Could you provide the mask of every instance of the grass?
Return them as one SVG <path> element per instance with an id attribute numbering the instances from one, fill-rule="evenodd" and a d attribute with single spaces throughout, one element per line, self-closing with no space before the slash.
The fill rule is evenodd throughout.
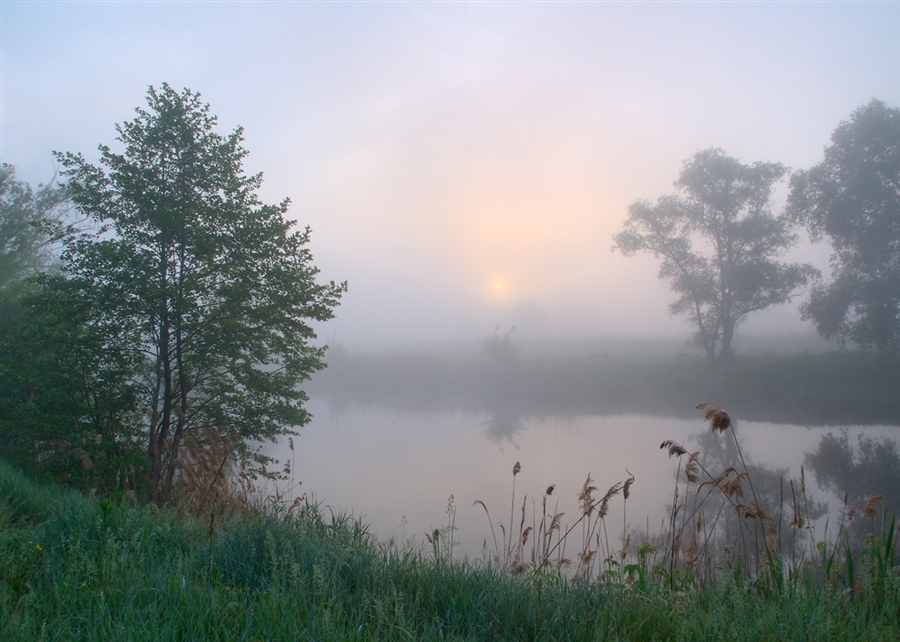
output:
<path id="1" fill-rule="evenodd" d="M 894 640 L 900 631 L 900 587 L 893 522 L 876 527 L 877 500 L 870 507 L 871 535 L 857 552 L 842 532 L 833 542 L 811 547 L 817 555 L 797 573 L 770 571 L 783 556 L 770 557 L 767 567 L 751 557 L 751 539 L 734 559 L 747 559 L 739 573 L 708 546 L 705 563 L 690 565 L 687 547 L 646 543 L 633 550 L 613 551 L 612 501 L 621 497 L 626 503 L 630 484 L 626 478 L 601 495 L 589 477 L 581 491 L 583 518 L 564 530 L 551 506 L 554 489 L 548 488 L 538 514 L 528 519 L 513 493 L 509 523 L 494 534 L 495 552 L 476 562 L 453 556 L 453 504 L 448 505 L 448 526 L 431 534 L 429 547 L 375 539 L 361 521 L 309 503 L 283 505 L 277 495 L 210 506 L 197 514 L 186 501 L 180 510 L 137 505 L 122 495 L 103 500 L 33 481 L 0 461 L 0 640 L 648 640 L 737 639 Z M 690 538 L 681 512 L 692 496 L 685 484 L 698 484 L 700 468 L 694 482 L 677 479 L 670 542 Z M 564 563 L 568 539 L 573 559 L 571 568 Z M 673 456 L 702 460 L 675 448 Z"/>
<path id="2" fill-rule="evenodd" d="M 829 586 L 849 595 L 882 590 L 886 581 L 896 581 L 900 568 L 894 516 L 884 510 L 884 495 L 870 495 L 857 506 L 845 502 L 836 531 L 817 532 L 816 520 L 825 508 L 807 497 L 803 466 L 798 480 L 788 480 L 787 487 L 779 472 L 747 464 L 729 414 L 710 404 L 698 404 L 711 433 L 700 443 L 712 452 L 690 451 L 674 440 L 664 440 L 659 448 L 679 460 L 668 521 L 657 535 L 628 529 L 627 502 L 634 476 L 615 483 L 602 495 L 589 474 L 578 496 L 582 509 L 572 526 L 564 526 L 556 509 L 548 510 L 548 499 L 555 489 L 549 486 L 540 503 L 541 514 L 528 519 L 524 500 L 520 518 L 499 524 L 503 548 L 498 545 L 494 524 L 486 503 L 476 501 L 485 511 L 494 542 L 491 562 L 516 572 L 543 572 L 552 567 L 570 577 L 645 587 L 651 581 L 671 589 L 717 587 L 727 575 L 737 584 L 753 585 L 754 590 L 771 596 L 782 594 L 787 588 L 808 590 Z M 622 495 L 621 528 L 609 523 L 611 503 Z M 521 466 L 513 467 L 513 482 Z M 575 549 L 566 557 L 566 547 Z"/>

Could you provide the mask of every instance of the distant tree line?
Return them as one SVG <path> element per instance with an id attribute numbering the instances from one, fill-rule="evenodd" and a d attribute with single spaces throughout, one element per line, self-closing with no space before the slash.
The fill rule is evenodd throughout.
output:
<path id="1" fill-rule="evenodd" d="M 702 150 L 686 161 L 675 184 L 679 193 L 662 197 L 655 203 L 639 200 L 630 206 L 623 231 L 614 235 L 615 248 L 630 256 L 642 250 L 662 259 L 659 275 L 677 295 L 669 312 L 688 317 L 695 329 L 694 342 L 705 350 L 710 364 L 730 361 L 735 331 L 750 313 L 789 301 L 809 288 L 809 298 L 801 307 L 802 318 L 812 321 L 820 335 L 895 356 L 900 346 L 900 110 L 875 100 L 857 110 L 834 131 L 822 164 L 790 175 L 789 196 L 784 211 L 776 215 L 770 207 L 774 186 L 788 174 L 787 168 L 777 163 L 742 164 L 719 149 Z M 823 282 L 820 272 L 808 264 L 787 263 L 778 258 L 797 243 L 796 227 L 803 225 L 817 241 L 826 236 L 832 247 L 830 284 Z"/>

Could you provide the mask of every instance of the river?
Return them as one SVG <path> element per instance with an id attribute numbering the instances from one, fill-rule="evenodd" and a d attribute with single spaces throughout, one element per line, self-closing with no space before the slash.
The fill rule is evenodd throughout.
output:
<path id="1" fill-rule="evenodd" d="M 336 405 L 316 396 L 307 404 L 314 418 L 293 441 L 292 451 L 286 439 L 266 450 L 282 462 L 291 461 L 294 492 L 333 510 L 362 518 L 379 538 L 422 543 L 426 534 L 454 522 L 455 552 L 477 558 L 495 546 L 487 515 L 479 500 L 488 508 L 497 538 L 501 538 L 500 524 L 507 528 L 512 510 L 513 531 L 517 533 L 524 499 L 527 526 L 540 519 L 542 497 L 549 485 L 556 485 L 549 501 L 552 512 L 563 512 L 562 525 L 573 524 L 581 514 L 577 497 L 589 473 L 600 494 L 616 483 L 635 477 L 626 506 L 621 494 L 612 499 L 606 525 L 617 543 L 624 527 L 662 533 L 672 497 L 678 460 L 659 448 L 665 439 L 680 442 L 690 451 L 728 449 L 731 432 L 711 434 L 699 411 L 695 420 L 632 415 L 521 416 L 460 411 L 420 412 L 350 404 Z M 735 429 L 745 461 L 767 468 L 788 497 L 792 479 L 796 489 L 805 455 L 814 452 L 827 434 L 839 437 L 845 432 L 849 446 L 856 446 L 860 435 L 875 439 L 897 454 L 900 437 L 896 426 L 809 427 L 735 420 Z M 835 524 L 841 507 L 836 494 L 819 487 L 808 463 L 805 469 L 807 496 L 828 504 L 830 513 L 818 521 L 817 528 L 824 529 L 826 519 Z M 897 462 L 888 462 L 888 476 L 897 474 Z M 514 481 L 513 466 L 518 462 L 521 468 Z M 887 507 L 897 498 L 887 496 Z M 511 507 L 515 480 L 515 507 Z M 702 449 L 697 442 L 707 439 Z"/>

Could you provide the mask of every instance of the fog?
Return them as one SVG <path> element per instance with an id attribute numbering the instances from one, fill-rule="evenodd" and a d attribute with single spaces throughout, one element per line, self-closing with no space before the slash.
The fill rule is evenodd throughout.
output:
<path id="1" fill-rule="evenodd" d="M 339 410 L 317 401 L 312 406 L 316 417 L 291 452 L 283 445 L 269 451 L 291 462 L 300 483 L 292 491 L 340 511 L 354 511 L 380 535 L 423 541 L 423 535 L 451 523 L 447 513 L 448 499 L 455 504 L 454 536 L 461 553 L 480 559 L 485 544 L 492 550 L 491 533 L 484 510 L 475 500 L 484 502 L 495 524 L 509 524 L 514 462 L 522 467 L 516 478 L 515 526 L 524 507 L 527 526 L 540 517 L 540 497 L 551 483 L 556 486 L 550 510 L 564 512 L 563 525 L 573 525 L 580 515 L 577 496 L 589 472 L 601 491 L 633 475 L 635 479 L 625 516 L 621 496 L 612 501 L 609 535 L 618 550 L 623 526 L 652 536 L 663 532 L 678 464 L 658 448 L 661 440 L 674 439 L 708 457 L 729 446 L 730 435 L 710 435 L 700 417 L 673 419 L 634 414 L 613 416 L 520 416 L 514 433 L 492 433 L 497 415 L 472 412 L 424 413 L 358 406 Z M 791 498 L 790 483 L 797 484 L 805 462 L 809 502 L 826 507 L 813 527 L 817 537 L 826 536 L 841 514 L 842 492 L 827 485 L 834 478 L 838 489 L 855 475 L 851 488 L 859 488 L 864 497 L 875 492 L 886 494 L 889 512 L 897 509 L 891 494 L 900 479 L 900 446 L 894 426 L 854 426 L 839 431 L 762 422 L 736 421 L 737 431 L 757 485 L 770 484 Z M 850 448 L 859 449 L 860 438 L 889 447 L 868 475 L 816 457 L 817 448 L 834 436 L 846 436 Z M 775 514 L 778 504 L 778 490 L 764 503 Z"/>
<path id="2" fill-rule="evenodd" d="M 292 200 L 291 217 L 313 229 L 312 248 L 324 278 L 349 281 L 349 293 L 321 336 L 360 350 L 478 339 L 496 326 L 515 327 L 522 338 L 562 338 L 616 334 L 686 336 L 686 323 L 668 316 L 669 291 L 656 277 L 658 262 L 648 255 L 628 258 L 609 250 L 631 202 L 671 193 L 683 160 L 713 145 L 744 162 L 777 161 L 798 169 L 817 163 L 836 125 L 872 98 L 900 104 L 900 7 L 890 3 L 386 4 L 290 3 L 2 3 L 2 161 L 16 165 L 20 178 L 45 183 L 55 173 L 51 150 L 81 152 L 94 159 L 98 143 L 115 145 L 114 124 L 130 120 L 149 86 L 164 83 L 200 91 L 225 131 L 244 125 L 248 172 L 264 171 L 263 201 Z M 807 333 L 795 303 L 750 318 L 744 333 Z M 792 256 L 827 269 L 828 249 L 804 244 Z"/>
<path id="3" fill-rule="evenodd" d="M 657 277 L 660 261 L 647 253 L 629 257 L 611 249 L 631 203 L 671 194 L 683 162 L 698 151 L 717 146 L 743 163 L 778 162 L 797 170 L 817 164 L 837 125 L 873 98 L 900 105 L 900 3 L 824 3 L 593 3 L 0 2 L 0 158 L 31 184 L 50 181 L 56 170 L 51 151 L 78 152 L 95 161 L 99 143 L 118 151 L 114 124 L 131 120 L 151 84 L 198 90 L 219 119 L 221 134 L 243 125 L 247 173 L 264 172 L 263 202 L 293 201 L 289 216 L 313 230 L 311 248 L 322 278 L 350 284 L 334 319 L 316 328 L 331 365 L 310 382 L 312 421 L 289 451 L 285 442 L 265 446 L 303 482 L 290 490 L 365 516 L 379 535 L 419 535 L 441 525 L 448 496 L 457 501 L 459 537 L 475 553 L 489 531 L 476 498 L 505 515 L 513 463 L 521 460 L 520 492 L 538 498 L 549 483 L 558 483 L 569 522 L 578 511 L 575 495 L 588 472 L 604 488 L 633 474 L 637 477 L 628 524 L 651 531 L 665 512 L 675 466 L 657 446 L 661 439 L 682 439 L 691 449 L 705 428 L 692 405 L 707 400 L 729 405 L 751 458 L 774 470 L 755 473 L 757 480 L 796 480 L 804 461 L 823 477 L 812 498 L 833 503 L 858 433 L 872 434 L 893 454 L 866 493 L 895 489 L 900 470 L 896 436 L 896 369 L 871 380 L 848 373 L 833 398 L 788 372 L 747 376 L 766 398 L 749 399 L 697 366 L 686 376 L 681 365 L 702 352 L 688 347 L 690 324 L 667 313 L 673 294 Z M 829 349 L 797 311 L 803 297 L 752 315 L 739 329 L 735 349 L 744 354 Z M 494 331 L 513 337 L 523 359 L 513 364 L 490 363 L 479 346 Z M 828 277 L 829 247 L 801 238 L 784 259 L 811 263 Z M 831 445 L 824 428 L 853 439 L 816 457 L 818 444 Z M 633 363 L 650 355 L 671 357 L 668 371 Z M 780 211 L 788 192 L 783 182 L 773 196 L 773 211 Z"/>

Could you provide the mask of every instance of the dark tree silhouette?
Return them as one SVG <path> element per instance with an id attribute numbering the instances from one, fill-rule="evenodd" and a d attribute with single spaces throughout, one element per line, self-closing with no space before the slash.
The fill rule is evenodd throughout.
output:
<path id="1" fill-rule="evenodd" d="M 846 493 L 849 504 L 860 506 L 872 495 L 883 495 L 890 500 L 896 501 L 900 483 L 900 453 L 897 441 L 884 437 L 871 437 L 859 434 L 856 446 L 850 444 L 848 435 L 846 431 L 836 434 L 830 432 L 822 437 L 816 449 L 806 454 L 805 463 L 811 468 L 820 487 L 831 492 L 840 499 Z"/>
<path id="2" fill-rule="evenodd" d="M 880 101 L 874 100 L 853 112 L 849 121 L 842 122 L 834 132 L 822 163 L 792 176 L 787 210 L 790 215 L 807 226 L 815 240 L 827 237 L 833 249 L 831 260 L 833 282 L 816 286 L 801 310 L 805 318 L 811 319 L 822 337 L 851 341 L 863 347 L 874 348 L 884 354 L 896 354 L 900 348 L 900 109 L 888 107 Z"/>
<path id="3" fill-rule="evenodd" d="M 655 205 L 643 200 L 631 204 L 624 229 L 614 236 L 615 246 L 628 256 L 643 250 L 663 259 L 658 278 L 668 282 L 678 298 L 670 305 L 670 313 L 686 315 L 696 328 L 695 342 L 705 350 L 710 363 L 731 360 L 734 332 L 750 313 L 791 300 L 816 272 L 810 265 L 781 263 L 776 258 L 797 242 L 792 221 L 785 216 L 774 216 L 770 209 L 771 191 L 788 170 L 779 163 L 742 164 L 719 149 L 709 149 L 698 153 L 685 162 L 676 185 L 680 194 L 661 197 Z"/>

